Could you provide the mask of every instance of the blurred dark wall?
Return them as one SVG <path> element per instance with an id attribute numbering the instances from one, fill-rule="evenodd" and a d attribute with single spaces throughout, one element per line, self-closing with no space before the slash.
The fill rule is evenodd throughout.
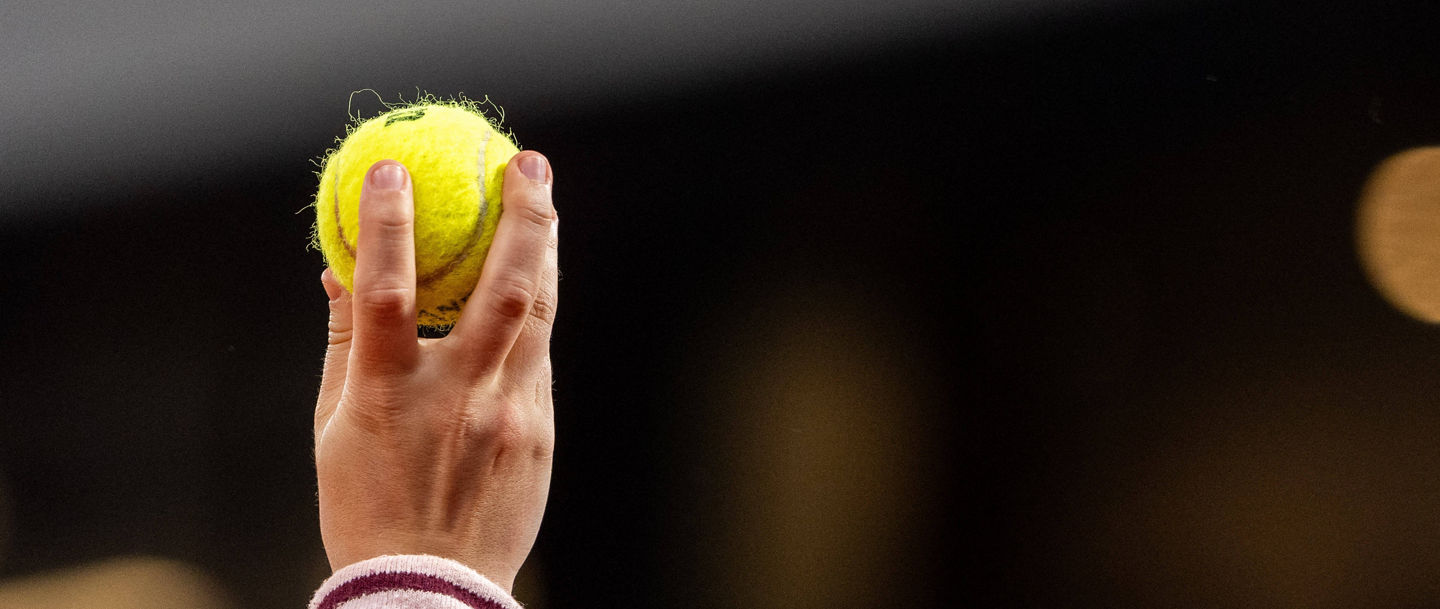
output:
<path id="1" fill-rule="evenodd" d="M 555 342 L 559 449 L 550 506 L 525 586 L 541 606 L 923 606 L 1419 606 L 1440 596 L 1433 574 L 1440 565 L 1440 456 L 1434 448 L 1440 333 L 1393 310 L 1366 285 L 1353 248 L 1354 202 L 1371 167 L 1394 152 L 1440 139 L 1440 63 L 1432 10 L 1347 2 L 1301 12 L 1281 3 L 1203 3 L 1143 12 L 1097 11 L 964 36 L 883 47 L 862 61 L 766 73 L 557 118 L 506 108 L 521 143 L 552 158 L 562 230 L 562 297 Z M 315 524 L 309 418 L 325 337 L 320 254 L 306 249 L 314 178 L 307 157 L 254 158 L 206 176 L 158 172 L 148 189 L 91 193 L 115 204 L 31 224 L 0 226 L 0 401 L 0 478 L 12 516 L 0 576 L 31 573 L 118 554 L 150 553 L 190 560 L 215 573 L 243 607 L 298 606 L 327 572 Z"/>

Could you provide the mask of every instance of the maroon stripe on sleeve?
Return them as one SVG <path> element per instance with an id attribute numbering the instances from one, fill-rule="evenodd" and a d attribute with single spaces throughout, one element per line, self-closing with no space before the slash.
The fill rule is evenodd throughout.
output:
<path id="1" fill-rule="evenodd" d="M 359 597 L 380 592 L 409 590 L 439 593 L 455 599 L 474 609 L 504 609 L 503 605 L 437 576 L 410 572 L 381 572 L 366 575 L 347 581 L 329 592 L 318 605 L 316 609 L 334 609 L 344 603 Z"/>

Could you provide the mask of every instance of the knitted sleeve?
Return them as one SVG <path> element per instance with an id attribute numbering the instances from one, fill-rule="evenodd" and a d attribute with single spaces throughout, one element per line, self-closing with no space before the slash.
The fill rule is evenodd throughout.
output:
<path id="1" fill-rule="evenodd" d="M 434 556 L 406 555 L 376 557 L 340 569 L 324 582 L 309 604 L 310 609 L 522 609 L 520 605 L 504 590 L 475 571 L 455 561 Z"/>

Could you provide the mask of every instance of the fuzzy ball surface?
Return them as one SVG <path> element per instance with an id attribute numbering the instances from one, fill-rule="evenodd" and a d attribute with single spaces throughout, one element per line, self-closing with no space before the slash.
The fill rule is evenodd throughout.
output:
<path id="1" fill-rule="evenodd" d="M 501 186 L 506 166 L 518 147 L 472 106 L 461 103 L 424 103 L 395 109 L 358 124 L 324 160 L 314 206 L 316 211 L 315 240 L 333 272 L 347 290 L 352 290 L 358 237 L 358 202 L 368 168 L 384 158 L 400 161 L 409 171 L 414 194 L 418 326 L 443 328 L 454 324 L 477 282 L 501 212 Z"/>

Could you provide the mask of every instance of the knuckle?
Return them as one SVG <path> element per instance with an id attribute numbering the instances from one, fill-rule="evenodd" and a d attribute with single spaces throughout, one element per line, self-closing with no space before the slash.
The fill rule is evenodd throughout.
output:
<path id="1" fill-rule="evenodd" d="M 397 260 L 400 260 L 407 256 L 406 252 L 412 249 L 414 237 L 408 225 L 404 227 L 388 226 L 378 226 L 365 237 L 361 244 L 358 256 L 367 259 L 371 265 L 378 263 L 383 268 L 387 268 Z"/>
<path id="2" fill-rule="evenodd" d="M 539 413 L 538 421 L 532 437 L 532 458 L 543 461 L 549 461 L 553 456 L 555 445 L 554 416 L 553 399 L 551 388 L 552 384 L 549 379 L 550 360 L 548 354 L 544 359 L 543 367 L 546 371 L 545 379 L 536 381 L 534 392 L 536 403 L 532 411 Z"/>
<path id="3" fill-rule="evenodd" d="M 401 287 L 378 287 L 364 290 L 355 295 L 355 306 L 359 308 L 362 314 L 372 319 L 392 320 L 406 317 L 409 313 L 410 303 L 414 300 L 410 289 Z"/>
<path id="4" fill-rule="evenodd" d="M 361 206 L 362 220 L 371 226 L 385 230 L 408 230 L 412 224 L 414 215 L 412 206 L 406 201 L 401 193 L 397 192 L 371 193 L 367 191 Z"/>
<path id="5" fill-rule="evenodd" d="M 519 275 L 513 275 L 498 279 L 491 287 L 487 295 L 487 304 L 494 313 L 505 319 L 516 319 L 527 315 L 536 299 L 536 287 L 533 282 Z"/>
<path id="6" fill-rule="evenodd" d="M 384 235 L 405 234 L 412 234 L 412 217 L 402 209 L 398 209 L 394 206 L 384 206 L 376 209 L 371 218 L 370 227 L 376 229 Z"/>
<path id="7" fill-rule="evenodd" d="M 481 444 L 488 445 L 501 452 L 509 452 L 527 444 L 529 433 L 525 414 L 522 409 L 507 401 L 503 401 L 490 408 L 483 409 L 469 421 L 468 433 Z"/>
<path id="8" fill-rule="evenodd" d="M 518 219 L 530 224 L 548 231 L 550 225 L 554 220 L 555 216 L 552 207 L 545 201 L 538 198 L 526 197 L 517 203 L 506 208 L 506 212 L 515 214 Z"/>
<path id="9" fill-rule="evenodd" d="M 367 244 L 388 250 L 403 247 L 413 240 L 414 230 L 413 216 L 403 209 L 399 209 L 394 206 L 378 206 L 371 211 L 369 218 L 363 218 L 359 237 L 362 252 Z"/>
<path id="10" fill-rule="evenodd" d="M 529 310 L 530 317 L 537 322 L 545 327 L 553 326 L 554 321 L 556 317 L 556 302 L 552 295 L 547 292 L 542 292 L 534 301 Z"/>
<path id="11" fill-rule="evenodd" d="M 527 443 L 529 434 L 523 410 L 508 403 L 497 411 L 493 418 L 492 431 L 493 436 L 501 446 L 512 448 L 523 446 Z"/>
<path id="12" fill-rule="evenodd" d="M 531 447 L 531 457 L 537 461 L 549 461 L 553 459 L 555 447 L 555 435 L 552 429 L 547 429 L 536 435 Z"/>
<path id="13" fill-rule="evenodd" d="M 544 379 L 534 382 L 525 379 L 502 376 L 494 379 L 491 387 L 497 391 L 485 391 L 485 397 L 473 396 L 459 420 L 463 420 L 463 435 L 467 444 L 486 453 L 493 459 L 506 461 L 529 460 L 548 462 L 552 457 L 555 444 L 553 413 L 549 406 L 549 381 Z"/>
<path id="14" fill-rule="evenodd" d="M 329 324 L 328 333 L 328 346 L 335 347 L 346 345 L 350 343 L 353 336 L 353 332 L 351 324 L 346 323 L 342 325 L 332 318 Z"/>

